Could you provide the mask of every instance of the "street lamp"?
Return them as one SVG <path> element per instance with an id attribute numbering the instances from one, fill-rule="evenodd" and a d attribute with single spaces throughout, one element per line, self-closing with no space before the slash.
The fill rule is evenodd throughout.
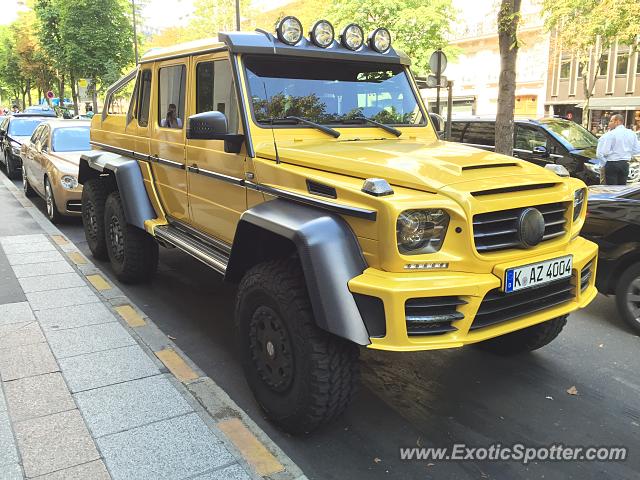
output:
<path id="1" fill-rule="evenodd" d="M 136 66 L 138 63 L 138 47 L 137 36 L 136 17 L 136 13 L 135 0 L 131 0 L 132 5 L 133 25 L 134 47 L 135 54 L 135 58 Z"/>

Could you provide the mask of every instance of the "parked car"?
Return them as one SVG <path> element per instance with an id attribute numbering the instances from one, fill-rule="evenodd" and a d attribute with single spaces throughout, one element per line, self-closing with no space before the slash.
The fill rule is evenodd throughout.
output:
<path id="1" fill-rule="evenodd" d="M 8 177 L 13 179 L 20 178 L 21 168 L 22 164 L 20 148 L 23 143 L 29 140 L 35 129 L 46 117 L 28 115 L 20 116 L 13 115 L 5 117 L 0 120 L 0 161 L 4 164 Z"/>
<path id="2" fill-rule="evenodd" d="M 581 234 L 599 245 L 599 255 L 597 268 L 596 285 L 600 292 L 609 295 L 615 295 L 618 311 L 627 324 L 640 334 L 640 185 L 624 186 L 612 186 L 601 185 L 589 187 L 589 193 L 587 218 Z"/>
<path id="3" fill-rule="evenodd" d="M 79 216 L 81 212 L 81 204 L 82 188 L 78 183 L 78 167 L 81 154 L 86 153 L 91 150 L 89 139 L 89 124 L 85 121 L 75 121 L 54 120 L 41 123 L 35 130 L 29 140 L 22 145 L 22 172 L 24 193 L 28 196 L 39 195 L 45 200 L 47 215 L 52 222 L 56 223 L 64 216 Z"/>
<path id="4" fill-rule="evenodd" d="M 27 114 L 43 116 L 50 117 L 57 117 L 55 110 L 46 105 L 35 105 L 24 108 L 26 109 L 18 115 L 23 115 Z"/>
<path id="5" fill-rule="evenodd" d="M 601 166 L 596 157 L 597 137 L 573 121 L 556 117 L 537 119 L 516 119 L 515 124 L 513 156 L 543 166 L 550 163 L 563 165 L 573 177 L 579 178 L 589 185 L 601 184 Z M 495 117 L 475 118 L 457 118 L 452 121 L 451 134 L 451 141 L 459 142 L 488 150 L 495 150 Z M 640 161 L 634 160 L 630 163 L 628 183 L 640 181 Z"/>

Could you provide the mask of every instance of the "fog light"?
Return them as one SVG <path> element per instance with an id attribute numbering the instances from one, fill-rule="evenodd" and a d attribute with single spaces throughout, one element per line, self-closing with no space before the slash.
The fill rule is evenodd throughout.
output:
<path id="1" fill-rule="evenodd" d="M 327 48 L 333 43 L 334 39 L 334 29 L 331 23 L 326 20 L 318 20 L 313 26 L 310 33 L 310 37 L 313 43 L 317 46 L 323 48 Z"/>
<path id="2" fill-rule="evenodd" d="M 374 50 L 379 53 L 386 53 L 390 49 L 391 43 L 391 36 L 389 31 L 385 28 L 378 28 L 371 33 L 369 37 L 369 46 Z"/>
<path id="3" fill-rule="evenodd" d="M 290 16 L 286 16 L 281 20 L 276 29 L 278 38 L 282 42 L 292 46 L 298 43 L 302 37 L 303 33 L 302 23 L 296 17 Z"/>
<path id="4" fill-rule="evenodd" d="M 350 24 L 345 27 L 342 33 L 341 38 L 341 43 L 347 48 L 354 51 L 362 47 L 364 40 L 364 34 L 362 29 L 359 25 L 355 24 Z"/>

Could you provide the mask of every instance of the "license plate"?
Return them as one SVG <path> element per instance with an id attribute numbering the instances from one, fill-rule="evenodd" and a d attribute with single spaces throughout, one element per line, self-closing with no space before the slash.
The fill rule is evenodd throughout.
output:
<path id="1" fill-rule="evenodd" d="M 571 276 L 572 272 L 572 256 L 561 257 L 519 267 L 508 269 L 505 276 L 505 292 L 509 293 L 523 289 L 546 284 L 555 280 L 566 278 Z"/>

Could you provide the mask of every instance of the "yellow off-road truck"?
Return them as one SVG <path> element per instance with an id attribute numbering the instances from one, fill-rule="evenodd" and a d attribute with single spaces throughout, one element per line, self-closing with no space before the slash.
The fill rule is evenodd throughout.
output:
<path id="1" fill-rule="evenodd" d="M 306 432 L 340 414 L 349 403 L 357 384 L 359 347 L 407 352 L 478 345 L 503 355 L 531 351 L 551 342 L 561 331 L 569 313 L 588 304 L 595 296 L 596 245 L 578 236 L 586 215 L 586 189 L 584 183 L 517 159 L 439 140 L 409 68 L 410 59 L 392 46 L 390 33 L 381 27 L 367 37 L 359 26 L 351 23 L 336 37 L 332 24 L 322 20 L 313 25 L 307 38 L 298 19 L 286 16 L 274 34 L 265 31 L 220 33 L 218 38 L 147 52 L 136 69 L 108 89 L 102 114 L 93 117 L 91 128 L 92 153 L 82 157 L 78 180 L 83 186 L 82 215 L 88 243 L 95 258 L 109 259 L 118 278 L 124 282 L 148 281 L 156 270 L 159 246 L 181 249 L 238 285 L 235 312 L 241 357 L 249 386 L 269 418 L 288 432 Z"/>

